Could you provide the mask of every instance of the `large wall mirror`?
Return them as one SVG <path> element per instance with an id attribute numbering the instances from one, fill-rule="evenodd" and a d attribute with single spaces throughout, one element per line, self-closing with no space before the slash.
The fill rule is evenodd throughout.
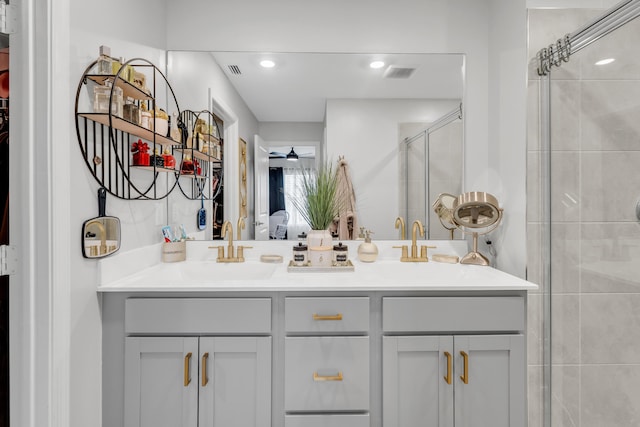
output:
<path id="1" fill-rule="evenodd" d="M 336 162 L 339 157 L 347 159 L 356 196 L 358 225 L 374 231 L 374 239 L 397 239 L 401 235 L 394 225 L 397 216 L 403 217 L 409 231 L 414 220 L 421 220 L 431 239 L 449 238 L 450 233 L 440 225 L 431 208 L 431 204 L 441 191 L 459 195 L 462 191 L 464 123 L 463 110 L 464 76 L 464 54 L 280 53 L 238 52 L 211 52 L 211 59 L 219 67 L 218 74 L 242 101 L 255 118 L 252 130 L 259 138 L 246 138 L 250 146 L 263 145 L 261 152 L 268 156 L 268 161 L 258 161 L 250 147 L 249 169 L 255 173 L 249 180 L 257 179 L 249 209 L 248 227 L 253 227 L 252 223 L 262 223 L 265 227 L 286 221 L 287 233 L 263 232 L 255 235 L 294 239 L 307 227 L 286 200 L 279 200 L 282 193 L 277 186 L 285 189 L 295 184 L 296 171 L 303 167 L 314 167 L 324 161 Z M 224 104 L 232 105 L 228 94 L 217 92 L 209 77 L 202 84 L 209 87 L 211 96 Z M 172 81 L 182 78 L 179 67 L 174 67 L 169 76 Z M 237 177 L 237 171 L 225 170 L 226 179 Z M 296 154 L 298 161 L 286 160 L 289 154 Z M 184 63 L 185 52 L 176 52 Z M 240 135 L 245 124 L 239 120 Z"/>

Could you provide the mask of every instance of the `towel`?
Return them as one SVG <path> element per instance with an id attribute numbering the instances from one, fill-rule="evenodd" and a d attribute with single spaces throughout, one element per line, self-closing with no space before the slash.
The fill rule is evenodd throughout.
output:
<path id="1" fill-rule="evenodd" d="M 347 162 L 342 155 L 338 161 L 337 180 L 338 184 L 337 193 L 340 199 L 338 216 L 334 221 L 331 232 L 336 231 L 340 240 L 354 240 L 356 237 L 357 224 L 356 207 L 356 200 L 355 193 L 350 176 Z"/>

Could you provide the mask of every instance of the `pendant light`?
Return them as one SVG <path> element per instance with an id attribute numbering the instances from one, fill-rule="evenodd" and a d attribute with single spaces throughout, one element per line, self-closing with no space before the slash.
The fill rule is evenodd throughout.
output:
<path id="1" fill-rule="evenodd" d="M 292 147 L 290 152 L 287 154 L 286 159 L 289 161 L 297 161 L 299 157 L 298 156 L 295 152 L 293 147 Z"/>

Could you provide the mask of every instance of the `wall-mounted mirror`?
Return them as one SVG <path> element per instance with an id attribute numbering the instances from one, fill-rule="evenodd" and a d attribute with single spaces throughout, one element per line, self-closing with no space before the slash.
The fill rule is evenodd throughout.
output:
<path id="1" fill-rule="evenodd" d="M 448 238 L 449 234 L 444 228 L 434 235 L 437 227 L 442 228 L 437 220 L 430 222 L 430 193 L 434 198 L 441 192 L 461 193 L 462 176 L 463 118 L 434 132 L 424 133 L 453 110 L 461 111 L 464 89 L 464 54 L 266 53 L 253 52 L 212 52 L 211 56 L 218 67 L 218 75 L 227 81 L 219 84 L 211 82 L 211 77 L 203 78 L 203 86 L 211 88 L 211 98 L 227 105 L 233 104 L 223 87 L 230 86 L 256 118 L 258 134 L 271 158 L 269 167 L 278 168 L 289 151 L 304 153 L 313 152 L 313 162 L 334 161 L 341 155 L 348 161 L 356 196 L 358 224 L 374 231 L 376 239 L 396 239 L 399 235 L 393 224 L 397 216 L 403 216 L 408 224 L 419 218 L 435 238 Z M 266 222 L 258 219 L 260 199 L 269 206 L 268 190 L 259 190 L 264 185 L 255 187 L 255 204 L 249 208 L 249 222 Z M 413 150 L 411 156 L 423 156 L 419 161 L 408 161 L 406 156 L 407 140 L 421 134 L 429 136 L 420 150 Z M 169 75 L 175 90 L 180 84 L 172 82 L 185 77 L 184 66 L 173 65 Z M 289 239 L 294 239 L 304 227 L 289 213 Z M 248 164 L 262 166 L 253 172 L 269 182 L 269 169 L 264 163 L 251 160 Z M 174 52 L 169 54 L 169 63 L 173 62 L 172 54 L 183 63 L 189 54 L 202 56 L 201 52 Z M 419 214 L 407 208 L 407 200 L 424 205 Z M 227 179 L 238 175 L 235 170 L 225 170 Z M 271 68 L 260 65 L 263 60 L 273 61 Z M 271 206 L 268 215 L 283 209 Z M 437 189 L 428 190 L 435 180 L 439 183 Z M 407 175 L 407 167 L 414 168 Z M 239 121 L 241 135 L 243 123 Z"/>
<path id="2" fill-rule="evenodd" d="M 82 231 L 83 241 L 82 249 L 84 258 L 100 258 L 115 253 L 120 247 L 120 223 L 118 218 L 114 217 L 97 217 L 84 223 Z"/>
<path id="3" fill-rule="evenodd" d="M 82 253 L 85 258 L 101 258 L 112 254 L 119 250 L 121 241 L 120 222 L 119 218 L 105 215 L 106 207 L 106 192 L 105 188 L 98 188 L 98 217 L 87 220 L 83 224 L 81 233 Z"/>

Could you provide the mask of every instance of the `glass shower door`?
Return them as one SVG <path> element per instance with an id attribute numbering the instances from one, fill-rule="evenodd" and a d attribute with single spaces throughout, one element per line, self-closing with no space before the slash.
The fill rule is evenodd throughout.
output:
<path id="1" fill-rule="evenodd" d="M 636 42 L 640 39 L 640 20 L 635 19 L 572 55 L 569 62 L 551 70 L 549 81 L 549 134 L 550 138 L 548 199 L 550 204 L 550 244 L 547 248 L 551 281 L 548 291 L 550 335 L 546 341 L 550 357 L 550 396 L 551 406 L 548 416 L 552 426 L 590 426 L 626 427 L 640 423 L 640 266 L 640 224 L 638 206 L 640 199 L 640 57 Z"/>

